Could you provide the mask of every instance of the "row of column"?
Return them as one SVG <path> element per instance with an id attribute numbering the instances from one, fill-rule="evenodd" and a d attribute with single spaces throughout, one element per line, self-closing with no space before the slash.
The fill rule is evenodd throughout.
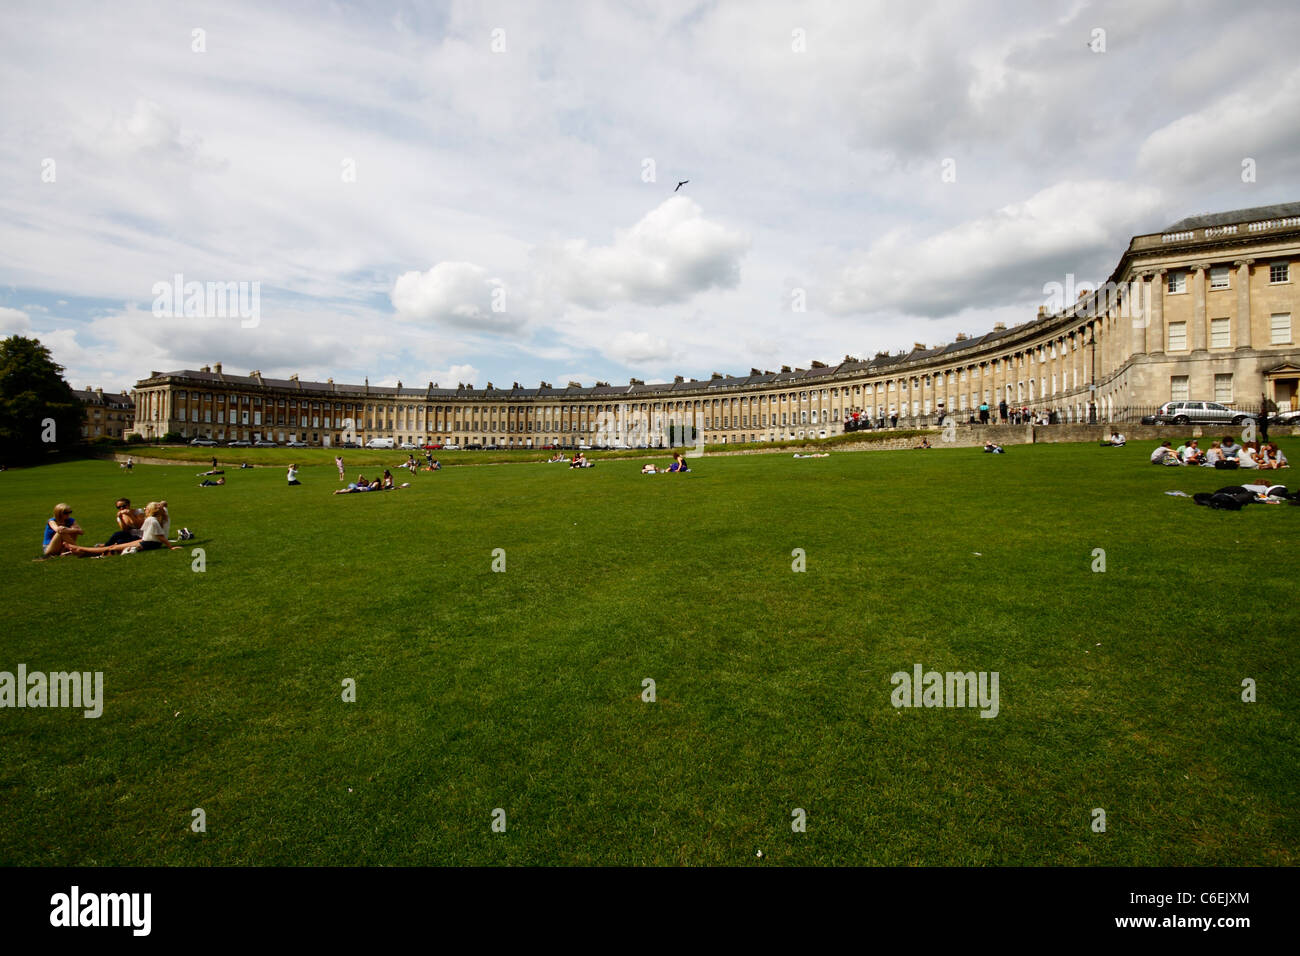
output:
<path id="1" fill-rule="evenodd" d="M 1140 274 L 1144 284 L 1145 323 L 1133 321 L 1132 350 L 1134 354 L 1149 353 L 1163 353 L 1166 349 L 1166 337 L 1164 311 L 1168 269 L 1156 269 Z M 1236 312 L 1232 326 L 1234 346 L 1238 348 L 1252 347 L 1251 314 L 1251 270 L 1255 259 L 1242 259 L 1232 262 L 1236 269 Z M 1207 284 L 1212 263 L 1200 263 L 1190 266 L 1193 302 L 1189 344 L 1192 351 L 1205 350 L 1208 346 Z"/>

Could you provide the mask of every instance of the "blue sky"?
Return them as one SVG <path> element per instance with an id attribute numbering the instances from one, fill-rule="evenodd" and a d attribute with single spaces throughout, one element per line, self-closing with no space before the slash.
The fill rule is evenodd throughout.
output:
<path id="1" fill-rule="evenodd" d="M 1033 318 L 1047 282 L 1106 278 L 1129 239 L 1191 214 L 1300 199 L 1300 68 L 1293 54 L 1300 14 L 1292 3 L 796 3 L 144 4 L 8 3 L 0 17 L 0 332 L 34 335 L 49 345 L 74 386 L 128 387 L 148 372 L 222 362 L 227 371 L 379 383 L 494 384 L 701 377 L 934 344 Z M 260 284 L 259 319 L 252 328 L 229 316 L 156 314 L 154 286 L 180 273 L 186 281 Z"/>

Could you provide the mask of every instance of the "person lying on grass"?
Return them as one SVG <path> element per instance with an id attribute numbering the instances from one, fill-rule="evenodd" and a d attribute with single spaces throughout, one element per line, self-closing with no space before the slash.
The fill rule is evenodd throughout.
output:
<path id="1" fill-rule="evenodd" d="M 200 483 L 199 487 L 210 487 L 221 486 L 225 484 L 225 479 L 222 477 L 214 481 L 206 479 Z"/>
<path id="2" fill-rule="evenodd" d="M 347 488 L 335 490 L 333 494 L 343 494 L 367 492 L 374 490 L 379 490 L 380 484 L 378 480 L 372 483 L 362 475 L 359 474 L 356 482 L 350 483 Z"/>
<path id="3" fill-rule="evenodd" d="M 73 544 L 68 546 L 68 552 L 78 557 L 90 557 L 109 554 L 120 554 L 133 552 L 165 549 L 179 550 L 180 545 L 174 545 L 168 540 L 166 530 L 170 523 L 165 500 L 148 503 L 145 509 L 145 517 L 139 540 L 95 547 L 83 547 Z"/>
<path id="4" fill-rule="evenodd" d="M 75 545 L 77 537 L 85 533 L 76 522 L 71 507 L 65 503 L 57 503 L 54 508 L 52 518 L 46 521 L 42 549 L 43 557 L 51 557 L 71 553 L 70 549 Z"/>

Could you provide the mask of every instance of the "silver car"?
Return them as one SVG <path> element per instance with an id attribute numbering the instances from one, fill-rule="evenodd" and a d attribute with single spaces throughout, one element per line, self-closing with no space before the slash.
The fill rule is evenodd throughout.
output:
<path id="1" fill-rule="evenodd" d="M 1245 413 L 1216 402 L 1200 401 L 1173 401 L 1163 404 L 1153 417 L 1154 424 L 1172 424 L 1176 425 L 1199 424 L 1229 424 L 1239 426 L 1250 420 L 1254 420 L 1254 415 Z"/>

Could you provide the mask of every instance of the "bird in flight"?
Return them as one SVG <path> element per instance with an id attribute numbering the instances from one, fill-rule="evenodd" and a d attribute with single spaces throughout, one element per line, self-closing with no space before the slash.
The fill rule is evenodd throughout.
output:
<path id="1" fill-rule="evenodd" d="M 678 182 L 674 192 L 678 191 L 681 187 L 689 182 L 689 180 L 683 181 Z"/>

